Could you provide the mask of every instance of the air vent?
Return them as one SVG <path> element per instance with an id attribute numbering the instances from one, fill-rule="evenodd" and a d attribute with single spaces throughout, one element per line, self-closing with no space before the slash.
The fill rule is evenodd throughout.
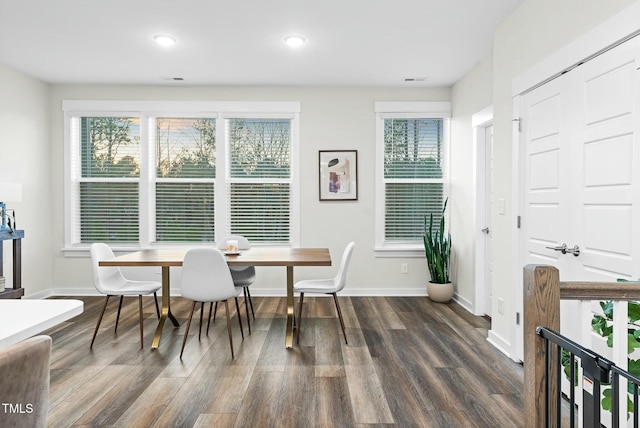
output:
<path id="1" fill-rule="evenodd" d="M 406 82 L 422 82 L 428 79 L 426 78 L 428 77 L 409 77 L 402 79 Z"/>

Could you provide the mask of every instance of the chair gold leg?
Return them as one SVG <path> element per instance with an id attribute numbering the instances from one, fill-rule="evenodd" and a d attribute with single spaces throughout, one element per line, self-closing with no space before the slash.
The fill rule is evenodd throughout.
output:
<path id="1" fill-rule="evenodd" d="M 97 323 L 93 336 L 90 346 L 90 350 L 91 349 L 94 343 L 99 327 L 107 306 L 110 297 L 111 296 L 107 295 L 105 301 L 102 311 L 97 322 Z"/>
<path id="2" fill-rule="evenodd" d="M 298 313 L 296 337 L 296 343 L 299 344 L 299 339 L 301 327 L 302 311 L 302 307 L 303 303 L 304 293 L 300 293 L 299 304 Z"/>
<path id="3" fill-rule="evenodd" d="M 116 320 L 114 332 L 118 333 L 117 332 L 118 324 L 121 311 L 121 309 L 123 301 L 123 295 L 120 296 L 120 297 Z"/>
<path id="4" fill-rule="evenodd" d="M 227 327 L 230 346 L 231 351 L 232 359 L 234 359 L 234 353 L 232 335 L 230 320 L 229 310 L 228 305 L 228 300 L 224 300 L 225 305 L 227 322 Z"/>
<path id="5" fill-rule="evenodd" d="M 242 327 L 241 316 L 238 301 L 236 296 L 235 301 L 236 308 L 237 314 L 237 315 L 239 322 L 242 338 L 244 341 L 243 325 Z"/>
<path id="6" fill-rule="evenodd" d="M 189 318 L 185 331 L 182 346 L 180 355 L 180 359 L 182 359 L 182 357 L 184 349 L 188 336 L 188 334 L 193 315 L 195 309 L 196 303 L 194 300 L 191 310 L 189 317 Z"/>
<path id="7" fill-rule="evenodd" d="M 342 329 L 345 340 L 345 342 L 348 346 L 348 344 L 345 327 L 340 307 L 338 301 L 336 293 L 332 293 L 336 307 L 339 319 Z"/>
<path id="8" fill-rule="evenodd" d="M 140 329 L 141 348 L 143 348 L 143 335 L 144 337 L 143 328 L 143 310 L 142 299 L 142 295 L 139 295 L 139 309 Z"/>

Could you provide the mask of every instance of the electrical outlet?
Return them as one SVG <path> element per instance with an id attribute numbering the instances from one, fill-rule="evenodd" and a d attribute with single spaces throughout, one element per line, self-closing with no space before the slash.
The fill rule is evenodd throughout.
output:
<path id="1" fill-rule="evenodd" d="M 401 273 L 403 274 L 407 274 L 408 272 L 408 264 L 406 263 L 402 263 L 401 266 Z"/>
<path id="2" fill-rule="evenodd" d="M 498 313 L 500 314 L 504 314 L 504 301 L 502 298 L 498 298 L 497 301 L 498 309 Z"/>

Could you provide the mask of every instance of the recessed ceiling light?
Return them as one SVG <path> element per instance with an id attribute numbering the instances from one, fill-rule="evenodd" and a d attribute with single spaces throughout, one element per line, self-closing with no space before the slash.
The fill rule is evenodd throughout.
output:
<path id="1" fill-rule="evenodd" d="M 168 35 L 154 35 L 153 37 L 155 41 L 159 44 L 163 46 L 171 46 L 175 44 L 176 43 L 176 39 L 172 36 Z"/>
<path id="2" fill-rule="evenodd" d="M 290 36 L 286 36 L 284 40 L 286 44 L 292 47 L 298 47 L 302 45 L 306 42 L 306 40 L 303 36 L 297 35 L 288 35 Z"/>

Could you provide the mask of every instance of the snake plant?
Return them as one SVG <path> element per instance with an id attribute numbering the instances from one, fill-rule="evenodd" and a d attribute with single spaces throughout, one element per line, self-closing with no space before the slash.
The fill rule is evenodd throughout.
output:
<path id="1" fill-rule="evenodd" d="M 439 226 L 435 231 L 433 225 L 433 212 L 429 216 L 429 222 L 427 228 L 427 216 L 424 217 L 424 240 L 425 254 L 431 279 L 431 282 L 441 284 L 449 283 L 449 270 L 451 250 L 451 237 L 449 232 L 445 233 L 445 212 L 448 200 L 448 197 L 444 204 L 439 222 Z"/>

